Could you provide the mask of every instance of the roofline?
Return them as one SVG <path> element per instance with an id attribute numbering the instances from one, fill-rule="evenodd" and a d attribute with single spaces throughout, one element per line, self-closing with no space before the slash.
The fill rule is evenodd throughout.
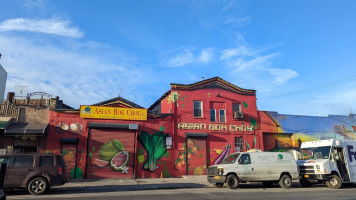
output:
<path id="1" fill-rule="evenodd" d="M 209 79 L 208 79 L 197 82 L 190 84 L 183 84 L 171 83 L 171 89 L 189 90 L 194 90 L 195 88 L 213 81 L 218 81 L 231 88 L 236 90 L 240 92 L 254 94 L 256 93 L 256 90 L 248 89 L 244 89 L 237 86 L 220 78 L 221 77 L 214 77 Z"/>

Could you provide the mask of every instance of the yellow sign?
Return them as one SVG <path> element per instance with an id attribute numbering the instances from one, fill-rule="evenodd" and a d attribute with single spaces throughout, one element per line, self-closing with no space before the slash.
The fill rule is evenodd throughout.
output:
<path id="1" fill-rule="evenodd" d="M 113 107 L 93 106 L 85 106 L 81 105 L 80 108 L 80 117 L 85 118 L 93 118 L 108 119 L 112 119 L 133 120 L 143 120 L 143 121 L 147 120 L 147 109 L 126 108 Z"/>

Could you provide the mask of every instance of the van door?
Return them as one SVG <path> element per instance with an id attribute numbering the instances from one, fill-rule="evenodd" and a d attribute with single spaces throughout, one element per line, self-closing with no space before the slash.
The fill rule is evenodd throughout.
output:
<path id="1" fill-rule="evenodd" d="M 251 157 L 250 154 L 242 154 L 239 159 L 238 162 L 238 174 L 239 178 L 245 181 L 255 180 L 253 173 L 254 169 L 251 161 Z"/>

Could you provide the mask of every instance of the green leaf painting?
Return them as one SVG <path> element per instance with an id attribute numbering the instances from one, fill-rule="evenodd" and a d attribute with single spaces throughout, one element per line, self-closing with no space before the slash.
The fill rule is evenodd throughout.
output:
<path id="1" fill-rule="evenodd" d="M 166 139 L 169 135 L 165 134 L 161 131 L 155 133 L 151 135 L 150 135 L 145 131 L 141 131 L 139 137 L 139 141 L 140 141 L 147 151 L 148 159 L 146 163 L 144 165 L 144 169 L 146 169 L 152 171 L 152 172 L 156 170 L 157 166 L 157 161 L 165 156 L 167 151 L 165 143 Z"/>

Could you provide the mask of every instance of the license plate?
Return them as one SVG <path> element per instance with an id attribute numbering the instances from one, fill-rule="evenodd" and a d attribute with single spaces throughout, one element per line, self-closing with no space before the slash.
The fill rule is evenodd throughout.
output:
<path id="1" fill-rule="evenodd" d="M 216 176 L 213 178 L 217 179 L 221 179 L 221 176 Z"/>

